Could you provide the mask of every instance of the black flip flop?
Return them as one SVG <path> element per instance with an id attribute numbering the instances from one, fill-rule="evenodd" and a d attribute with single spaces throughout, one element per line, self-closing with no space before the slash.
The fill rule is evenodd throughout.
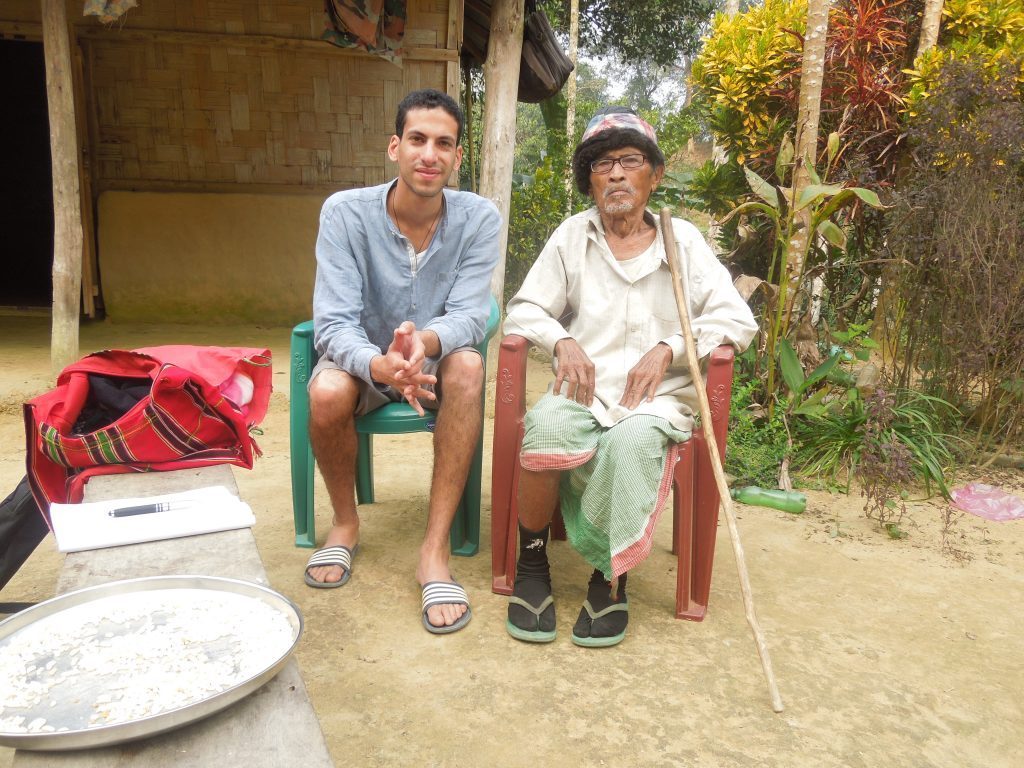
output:
<path id="1" fill-rule="evenodd" d="M 601 573 L 595 570 L 588 587 L 588 596 L 584 602 L 572 633 L 572 643 L 584 647 L 609 647 L 619 644 L 624 639 L 628 622 L 628 602 L 623 584 L 618 600 L 612 600 L 610 593 L 610 586 Z M 619 612 L 625 616 L 618 616 Z"/>
<path id="2" fill-rule="evenodd" d="M 506 629 L 512 637 L 526 642 L 541 643 L 551 642 L 556 638 L 554 604 L 550 583 L 541 578 L 520 578 L 516 580 L 513 594 L 509 599 L 509 615 L 506 622 Z M 525 627 L 512 621 L 512 606 L 519 606 L 528 612 L 531 625 Z M 543 615 L 550 607 L 550 630 L 542 629 Z M 526 598 L 530 597 L 535 601 L 539 598 L 540 602 L 535 605 Z"/>

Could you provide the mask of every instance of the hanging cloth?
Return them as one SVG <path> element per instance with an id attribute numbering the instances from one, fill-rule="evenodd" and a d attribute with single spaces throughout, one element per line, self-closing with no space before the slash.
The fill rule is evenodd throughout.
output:
<path id="1" fill-rule="evenodd" d="M 138 6 L 136 0 L 84 0 L 83 16 L 98 16 L 101 23 L 108 24 L 114 22 L 129 10 Z"/>
<path id="2" fill-rule="evenodd" d="M 407 15 L 406 0 L 324 0 L 326 28 L 320 38 L 340 47 L 356 48 L 378 55 L 400 66 L 404 50 L 402 46 Z"/>

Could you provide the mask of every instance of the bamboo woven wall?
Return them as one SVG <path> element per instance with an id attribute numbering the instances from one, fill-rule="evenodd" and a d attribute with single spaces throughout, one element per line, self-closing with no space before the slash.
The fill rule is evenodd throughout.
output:
<path id="1" fill-rule="evenodd" d="M 450 91 L 457 80 L 457 41 L 461 25 L 462 0 L 416 0 L 410 0 L 404 44 L 408 52 L 402 67 L 366 53 L 338 48 L 318 39 L 324 28 L 323 0 L 139 0 L 139 6 L 109 28 L 81 15 L 81 0 L 70 0 L 69 11 L 81 51 L 88 130 L 86 134 L 95 191 L 122 189 L 222 191 L 324 190 L 381 183 L 394 171 L 384 155 L 398 101 L 410 90 L 430 86 Z M 16 22 L 38 22 L 38 0 L 6 0 L 0 10 L 0 31 Z"/>
<path id="2" fill-rule="evenodd" d="M 87 251 L 84 273 L 102 281 L 102 301 L 108 317 L 121 321 L 233 321 L 289 324 L 309 317 L 314 271 L 313 249 L 320 201 L 336 189 L 381 183 L 396 173 L 385 152 L 398 102 L 408 91 L 429 86 L 457 95 L 459 82 L 458 46 L 462 33 L 463 0 L 409 0 L 403 67 L 359 51 L 338 48 L 318 39 L 323 29 L 322 0 L 139 0 L 140 6 L 111 28 L 81 17 L 82 0 L 68 0 L 68 17 L 73 21 L 76 88 L 84 169 L 83 219 L 91 231 L 96 201 L 97 252 Z M 0 36 L 41 41 L 39 0 L 0 0 Z"/>
<path id="3" fill-rule="evenodd" d="M 406 60 L 402 68 L 380 58 L 314 41 L 324 27 L 320 0 L 195 0 L 191 3 L 162 3 L 143 0 L 140 14 L 131 14 L 120 32 L 83 37 L 87 86 L 94 103 L 93 145 L 97 188 L 205 188 L 305 188 L 311 191 L 382 183 L 389 172 L 384 155 L 397 103 L 408 90 L 427 85 L 445 88 L 445 62 Z M 410 47 L 444 45 L 447 27 L 447 0 L 411 0 L 406 44 Z M 153 30 L 137 37 L 127 34 L 139 29 Z M 199 33 L 218 35 L 209 41 Z"/>

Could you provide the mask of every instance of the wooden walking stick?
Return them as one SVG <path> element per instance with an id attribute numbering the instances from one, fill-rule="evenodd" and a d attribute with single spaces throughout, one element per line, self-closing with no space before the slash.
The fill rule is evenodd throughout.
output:
<path id="1" fill-rule="evenodd" d="M 773 710 L 778 713 L 783 711 L 783 705 L 774 676 L 766 642 L 756 616 L 746 563 L 733 507 L 718 446 L 711 431 L 711 413 L 705 385 L 700 370 L 687 302 L 684 295 L 683 286 L 688 279 L 685 275 L 681 277 L 679 263 L 686 271 L 686 259 L 678 259 L 670 208 L 661 209 L 660 216 L 668 260 L 673 281 L 673 289 L 683 334 L 688 363 L 698 397 L 701 421 L 706 431 L 705 440 L 719 493 L 721 506 L 726 518 L 739 576 L 746 618 L 750 626 L 768 685 Z"/>

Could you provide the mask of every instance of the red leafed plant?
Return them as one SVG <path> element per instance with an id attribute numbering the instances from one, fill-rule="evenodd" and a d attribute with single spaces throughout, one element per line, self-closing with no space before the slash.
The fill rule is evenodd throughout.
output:
<path id="1" fill-rule="evenodd" d="M 819 136 L 824 137 L 834 131 L 840 134 L 843 152 L 833 160 L 835 164 L 845 166 L 847 174 L 857 178 L 858 183 L 876 187 L 889 186 L 896 169 L 897 147 L 901 136 L 900 114 L 906 89 L 904 69 L 910 64 L 907 29 L 915 25 L 920 15 L 922 0 L 839 0 L 830 13 L 822 94 Z M 792 55 L 792 65 L 779 80 L 777 95 L 797 114 L 802 40 Z"/>

